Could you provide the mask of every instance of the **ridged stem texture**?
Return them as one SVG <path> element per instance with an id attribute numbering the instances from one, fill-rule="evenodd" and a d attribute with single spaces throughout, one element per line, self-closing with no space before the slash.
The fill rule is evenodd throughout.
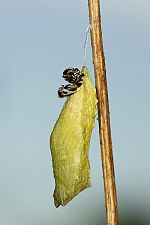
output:
<path id="1" fill-rule="evenodd" d="M 117 200 L 115 180 L 114 166 L 112 148 L 111 129 L 110 125 L 109 104 L 108 97 L 107 82 L 106 75 L 105 60 L 103 46 L 101 26 L 100 7 L 100 0 L 88 0 L 89 14 L 89 20 L 91 28 L 91 40 L 93 60 L 96 84 L 98 103 L 99 127 L 100 137 L 101 151 L 102 163 L 104 183 L 105 198 L 105 202 L 107 219 L 107 225 L 118 225 L 118 213 Z"/>

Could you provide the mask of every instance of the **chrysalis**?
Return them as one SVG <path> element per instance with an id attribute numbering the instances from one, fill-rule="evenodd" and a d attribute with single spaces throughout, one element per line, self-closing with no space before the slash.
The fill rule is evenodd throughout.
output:
<path id="1" fill-rule="evenodd" d="M 55 206 L 58 207 L 61 205 L 64 206 L 78 194 L 85 189 L 91 186 L 90 181 L 90 168 L 88 155 L 91 135 L 94 124 L 94 119 L 97 113 L 96 107 L 97 101 L 95 88 L 94 88 L 91 80 L 90 75 L 86 67 L 82 67 L 82 71 L 84 75 L 82 85 L 78 88 L 76 92 L 68 97 L 65 103 L 58 119 L 51 134 L 50 139 L 50 145 L 52 157 L 53 169 L 55 181 L 54 200 Z"/>

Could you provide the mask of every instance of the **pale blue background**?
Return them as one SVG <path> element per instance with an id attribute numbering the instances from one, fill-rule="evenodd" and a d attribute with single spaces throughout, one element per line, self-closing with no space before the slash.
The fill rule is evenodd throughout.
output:
<path id="1" fill-rule="evenodd" d="M 0 138 L 0 225 L 95 225 L 104 224 L 105 217 L 103 184 L 98 134 L 98 124 L 96 120 L 96 127 L 93 131 L 90 152 L 91 173 L 92 187 L 79 195 L 65 207 L 55 208 L 53 202 L 54 179 L 53 178 L 51 158 L 49 150 L 49 136 L 65 100 L 57 98 L 57 89 L 64 82 L 61 76 L 64 69 L 69 66 L 82 67 L 83 59 L 83 46 L 85 38 L 85 31 L 88 25 L 88 14 L 87 1 L 52 0 L 0 0 Z M 149 74 L 150 58 L 150 4 L 149 0 L 135 1 L 125 1 L 114 0 L 110 1 L 102 1 L 102 24 L 109 91 L 112 133 L 119 206 L 120 225 L 150 225 L 150 121 L 149 117 L 150 111 L 150 78 Z M 87 54 L 87 65 L 94 79 L 90 44 L 89 40 Z"/>

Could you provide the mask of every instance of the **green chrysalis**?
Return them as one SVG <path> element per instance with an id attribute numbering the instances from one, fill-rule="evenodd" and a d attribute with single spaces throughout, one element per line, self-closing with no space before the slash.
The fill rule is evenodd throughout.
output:
<path id="1" fill-rule="evenodd" d="M 95 88 L 94 88 L 87 68 L 83 66 L 82 71 L 85 75 L 83 78 L 83 83 L 78 89 L 76 93 L 68 97 L 65 103 L 58 119 L 51 134 L 50 139 L 50 145 L 52 157 L 53 169 L 55 181 L 54 200 L 55 206 L 58 207 L 61 205 L 64 206 L 78 194 L 85 189 L 91 186 L 90 181 L 90 167 L 88 155 L 91 135 L 94 124 L 94 119 L 97 113 L 96 107 L 97 101 Z"/>

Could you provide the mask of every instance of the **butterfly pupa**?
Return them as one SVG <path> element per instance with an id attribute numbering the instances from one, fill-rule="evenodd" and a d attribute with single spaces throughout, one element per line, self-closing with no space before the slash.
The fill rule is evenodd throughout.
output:
<path id="1" fill-rule="evenodd" d="M 93 85 L 87 68 L 83 66 L 82 71 L 84 75 L 82 84 L 75 93 L 68 97 L 65 103 L 57 121 L 54 127 L 50 137 L 50 146 L 52 157 L 53 169 L 55 181 L 54 200 L 55 207 L 64 206 L 78 194 L 85 189 L 91 186 L 90 179 L 90 172 L 89 155 L 88 157 L 90 141 L 92 130 L 94 126 L 94 119 L 97 113 L 96 107 L 97 101 L 96 95 L 96 91 Z"/>

